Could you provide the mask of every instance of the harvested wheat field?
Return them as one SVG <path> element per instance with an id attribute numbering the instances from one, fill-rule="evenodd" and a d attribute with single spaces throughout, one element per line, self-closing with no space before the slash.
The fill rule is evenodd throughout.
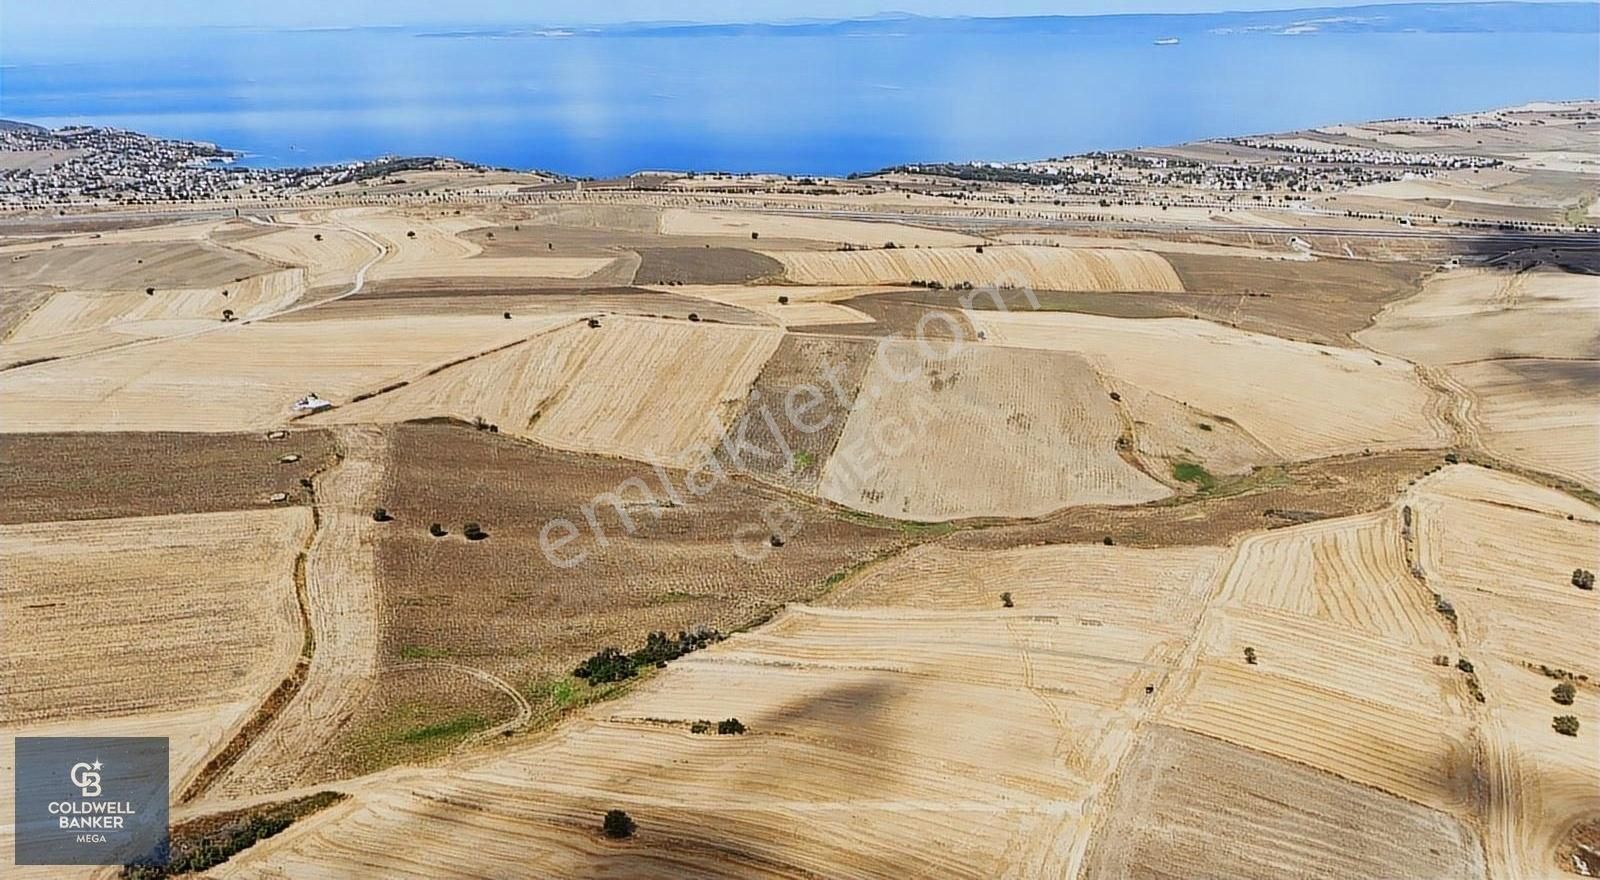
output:
<path id="1" fill-rule="evenodd" d="M 265 434 L 131 432 L 33 433 L 0 433 L 0 524 L 61 520 L 97 519 L 256 509 L 277 504 L 306 504 L 312 499 L 303 481 L 332 464 L 336 448 L 324 431 L 297 430 L 273 438 Z"/>
<path id="2" fill-rule="evenodd" d="M 1600 411 L 1593 405 L 1600 388 L 1600 360 L 1512 359 L 1476 362 L 1448 367 L 1448 374 L 1468 398 L 1468 416 L 1482 443 L 1492 452 L 1590 487 L 1600 487 L 1600 445 L 1595 439 L 1600 433 Z"/>
<path id="3" fill-rule="evenodd" d="M 1039 548 L 989 584 L 1028 597 L 1013 610 L 1000 608 L 996 592 L 987 603 L 952 602 L 937 610 L 918 607 L 918 572 L 890 562 L 852 610 L 795 606 L 762 629 L 690 655 L 629 696 L 609 706 L 593 707 L 549 739 L 449 774 L 424 771 L 401 786 L 379 786 L 358 795 L 352 808 L 252 850 L 236 864 L 233 876 L 328 875 L 363 868 L 410 876 L 434 874 L 469 860 L 533 859 L 552 873 L 693 874 L 697 876 L 886 876 L 898 874 L 987 877 L 1077 873 L 1106 773 L 1121 759 L 1149 702 L 1139 698 L 1156 662 L 1174 656 L 1218 558 L 1214 552 L 1188 551 L 1172 556 L 1111 548 Z M 1169 578 L 1164 590 L 1125 595 L 1130 608 L 1167 609 L 1153 627 L 1119 625 L 1116 583 L 1101 580 L 1124 556 Z M 621 805 L 639 822 L 640 832 L 626 848 L 609 845 L 587 830 L 600 811 Z M 748 729 L 741 737 L 693 733 L 693 720 L 737 717 Z M 1095 620 L 1073 601 L 1078 589 L 1092 590 L 1108 603 Z M 936 837 L 952 844 L 932 849 L 917 843 Z M 1093 568 L 1073 576 L 1078 561 Z M 516 855 L 501 842 L 516 838 Z"/>
<path id="4" fill-rule="evenodd" d="M 114 290 L 157 288 L 222 288 L 253 275 L 269 272 L 279 267 L 247 255 L 202 241 L 179 242 L 155 241 L 108 244 L 97 242 L 12 253 L 0 262 L 0 287 L 9 288 L 43 283 L 61 289 Z"/>
<path id="5" fill-rule="evenodd" d="M 417 380 L 434 368 L 522 340 L 567 319 L 543 317 L 515 318 L 485 316 L 404 318 L 234 324 L 213 332 L 90 355 L 70 361 L 49 362 L 0 373 L 0 391 L 9 403 L 2 431 L 137 430 L 214 431 L 264 430 L 284 425 L 293 414 L 292 402 L 311 391 L 337 404 L 396 383 Z"/>
<path id="6" fill-rule="evenodd" d="M 689 466 L 703 459 L 744 401 L 751 383 L 783 337 L 777 330 L 617 317 L 608 317 L 596 329 L 569 320 L 527 342 L 424 377 L 405 387 L 311 419 L 312 423 L 390 421 L 446 416 L 469 420 L 480 416 L 503 431 L 567 450 L 620 455 L 641 460 Z"/>
<path id="7" fill-rule="evenodd" d="M 180 874 L 236 878 L 1065 878 L 1422 878 L 1484 880 L 1600 875 L 1600 384 L 1600 248 L 1593 242 L 1600 105 L 1592 100 L 1022 161 L 910 164 L 840 176 L 723 172 L 527 172 L 407 155 L 306 170 L 228 161 L 214 149 L 90 127 L 0 127 L 0 643 L 0 774 L 21 735 L 168 736 Z M 604 165 L 591 141 L 630 116 L 581 92 L 548 132 L 500 126 L 483 156 L 579 124 L 569 147 Z M 582 62 L 598 33 L 430 32 L 428 52 L 470 52 L 469 39 L 507 39 Z M 648 71 L 650 112 L 695 98 L 665 69 Z M 0 839 L 26 835 L 32 807 L 0 789 Z M 921 133 L 890 128 L 856 147 L 896 154 Z M 85 148 L 69 161 L 5 158 L 41 143 Z M 740 161 L 733 133 L 686 162 Z M 159 880 L 159 869 L 111 865 L 78 875 Z M 860 35 L 920 28 L 910 19 L 850 25 Z M 954 155 L 970 131 L 937 132 Z"/>
<path id="8" fill-rule="evenodd" d="M 1595 569 L 1600 560 L 1600 510 L 1520 479 L 1484 469 L 1455 466 L 1422 480 L 1413 492 L 1421 568 L 1430 587 L 1450 601 L 1458 618 L 1462 656 L 1470 657 L 1488 702 L 1485 723 L 1487 796 L 1483 807 L 1491 868 L 1500 876 L 1533 876 L 1549 872 L 1572 824 L 1600 814 L 1600 761 L 1594 738 L 1600 726 L 1600 701 L 1592 682 L 1600 677 L 1600 637 L 1594 624 L 1600 613 L 1593 593 L 1577 589 L 1570 581 L 1575 568 Z M 1571 713 L 1583 724 L 1574 739 L 1552 730 L 1552 717 Z M 1562 681 L 1577 686 L 1574 704 L 1564 707 L 1551 698 L 1554 687 Z"/>
<path id="9" fill-rule="evenodd" d="M 408 278 L 476 278 L 521 277 L 575 279 L 590 276 L 611 264 L 615 258 L 603 256 L 486 257 L 478 244 L 461 237 L 461 233 L 489 225 L 490 221 L 460 214 L 427 216 L 427 212 L 402 213 L 361 209 L 334 211 L 334 221 L 381 241 L 392 252 L 374 266 L 370 274 L 373 280 Z"/>
<path id="10" fill-rule="evenodd" d="M 840 301 L 852 298 L 867 289 L 846 287 L 745 286 L 726 284 L 660 287 L 652 289 L 688 297 L 694 297 L 739 308 L 762 315 L 772 322 L 787 327 L 800 327 L 873 322 L 872 317 Z"/>
<path id="11" fill-rule="evenodd" d="M 336 227 L 320 213 L 304 215 L 290 215 L 279 220 L 294 228 L 251 227 L 248 237 L 227 239 L 227 246 L 270 261 L 304 268 L 308 287 L 315 288 L 349 283 L 361 266 L 381 254 L 381 250 L 373 242 L 350 230 Z"/>
<path id="12" fill-rule="evenodd" d="M 823 496 L 851 507 L 907 520 L 944 520 L 980 516 L 1032 516 L 1075 504 L 1134 504 L 1167 496 L 1170 490 L 1119 457 L 1117 443 L 1124 429 L 1112 402 L 1085 359 L 1057 352 L 1009 350 L 971 345 L 942 345 L 928 353 L 919 345 L 903 341 L 880 345 L 835 449 L 824 466 L 820 484 Z"/>
<path id="13" fill-rule="evenodd" d="M 946 247 L 814 252 L 774 251 L 767 254 L 782 263 L 788 280 L 803 285 L 859 285 L 906 284 L 918 280 L 939 282 L 948 287 L 963 283 L 997 287 L 1025 287 L 1041 290 L 1132 291 L 1181 292 L 1184 288 L 1181 280 L 1162 256 L 1149 252 L 1115 249 L 1076 249 L 1028 246 L 991 246 L 983 249 Z"/>
<path id="14" fill-rule="evenodd" d="M 292 306 L 307 289 L 303 269 L 288 269 L 252 276 L 218 289 L 182 289 L 99 291 L 69 290 L 56 292 L 21 321 L 0 344 L 0 360 L 13 362 L 83 353 L 140 339 L 182 335 L 210 330 L 220 322 L 245 321 L 268 316 Z"/>
<path id="15" fill-rule="evenodd" d="M 869 222 L 769 213 L 669 209 L 660 213 L 660 232 L 676 236 L 736 236 L 757 240 L 761 237 L 817 241 L 866 247 L 882 247 L 891 242 L 902 247 L 957 247 L 982 243 L 982 239 L 955 232 L 901 224 Z"/>
<path id="16" fill-rule="evenodd" d="M 1444 272 L 1428 280 L 1417 295 L 1388 307 L 1378 316 L 1374 326 L 1356 335 L 1363 345 L 1436 367 L 1481 360 L 1524 358 L 1600 359 L 1600 278 L 1545 269 L 1516 272 L 1469 269 Z"/>
<path id="17" fill-rule="evenodd" d="M 1362 877 L 1384 876 L 1462 880 L 1486 876 L 1480 844 L 1471 826 L 1450 815 L 1221 740 L 1162 725 L 1151 725 L 1136 746 L 1117 783 L 1107 822 L 1097 833 L 1086 861 L 1086 876 L 1171 877 L 1179 865 L 1186 876 L 1262 878 L 1325 876 Z"/>
<path id="18" fill-rule="evenodd" d="M 3 600 L 8 649 L 6 697 L 0 723 L 11 725 L 77 717 L 110 717 L 148 710 L 167 710 L 264 696 L 290 668 L 303 638 L 294 593 L 294 559 L 311 532 L 311 513 L 302 507 L 281 510 L 196 514 L 3 526 L 0 555 L 6 572 Z M 202 583 L 189 575 L 202 567 L 208 574 Z"/>
<path id="19" fill-rule="evenodd" d="M 1444 445 L 1443 425 L 1430 415 L 1429 394 L 1408 363 L 1358 350 L 1293 342 L 1192 320 L 1176 319 L 1125 320 L 1075 314 L 972 311 L 965 313 L 993 345 L 1081 353 L 1094 362 L 1114 391 L 1124 381 L 1231 421 L 1262 445 L 1285 458 L 1304 459 L 1371 449 Z"/>
<path id="20" fill-rule="evenodd" d="M 879 346 L 874 340 L 786 334 L 757 376 L 741 412 L 730 421 L 733 447 L 718 451 L 729 470 L 815 493 L 826 462 L 836 447 Z"/>

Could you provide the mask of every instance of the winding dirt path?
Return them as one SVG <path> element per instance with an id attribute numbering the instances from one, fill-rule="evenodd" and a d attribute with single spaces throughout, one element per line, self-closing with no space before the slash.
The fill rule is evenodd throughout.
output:
<path id="1" fill-rule="evenodd" d="M 483 683 L 507 696 L 517 708 L 513 717 L 502 723 L 466 738 L 457 749 L 463 748 L 527 726 L 533 719 L 533 709 L 529 700 L 511 684 L 502 678 L 479 668 L 446 661 L 416 661 L 389 667 L 386 671 L 403 671 L 417 669 L 440 669 L 460 673 Z"/>

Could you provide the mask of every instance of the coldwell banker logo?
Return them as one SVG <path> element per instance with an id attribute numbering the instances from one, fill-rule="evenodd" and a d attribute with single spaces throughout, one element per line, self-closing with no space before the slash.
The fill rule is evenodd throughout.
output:
<path id="1" fill-rule="evenodd" d="M 162 737 L 21 737 L 16 740 L 15 788 L 16 818 L 15 864 L 21 865 L 104 865 L 165 863 L 168 853 L 168 740 Z"/>
<path id="2" fill-rule="evenodd" d="M 83 797 L 88 798 L 101 796 L 100 772 L 103 763 L 97 760 L 92 764 L 82 762 L 74 764 L 69 774 L 72 783 L 80 788 Z"/>

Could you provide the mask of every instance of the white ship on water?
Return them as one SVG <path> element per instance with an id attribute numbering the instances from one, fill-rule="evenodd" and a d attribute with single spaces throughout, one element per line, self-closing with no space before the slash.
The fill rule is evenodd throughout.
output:
<path id="1" fill-rule="evenodd" d="M 1153 45 L 1160 46 L 1171 46 L 1178 45 L 1181 41 L 1175 37 L 1168 37 L 1155 40 Z"/>

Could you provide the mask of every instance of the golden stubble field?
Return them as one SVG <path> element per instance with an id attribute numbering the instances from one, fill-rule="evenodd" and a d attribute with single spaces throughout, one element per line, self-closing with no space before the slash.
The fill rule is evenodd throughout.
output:
<path id="1" fill-rule="evenodd" d="M 186 816 L 323 783 L 352 796 L 213 868 L 213 876 L 770 876 L 774 877 L 1427 876 L 1508 880 L 1562 872 L 1585 824 L 1600 821 L 1600 626 L 1595 594 L 1573 584 L 1574 570 L 1600 568 L 1597 476 L 1594 278 L 1554 255 L 1464 253 L 1460 266 L 1418 262 L 1427 250 L 1362 241 L 1357 218 L 1291 243 L 1307 218 L 1273 210 L 1118 208 L 1118 216 L 1286 230 L 1116 238 L 983 225 L 984 212 L 916 193 L 902 223 L 847 219 L 839 208 L 886 213 L 900 198 L 836 196 L 799 207 L 698 181 L 670 192 L 452 201 L 328 205 L 0 240 L 9 294 L 0 330 L 6 492 L 0 726 L 5 734 L 111 732 L 171 735 Z M 541 525 L 634 478 L 681 477 L 728 428 L 807 384 L 823 392 L 823 430 L 776 429 L 790 460 L 735 466 L 717 495 L 684 501 L 618 496 L 605 523 L 650 519 L 572 570 L 534 563 Z M 1460 211 L 1563 211 L 1571 129 L 1543 131 L 1514 114 L 1482 129 L 1494 149 L 1519 149 L 1512 167 L 1354 193 L 1356 206 L 1456 199 Z M 707 622 L 733 634 L 612 691 L 564 674 L 587 653 Z M 787 502 L 807 527 L 779 542 L 759 564 L 737 559 L 725 535 Z M 1460 149 L 1459 136 L 1391 122 L 1339 135 L 1386 145 Z M 972 309 L 926 282 L 1023 285 L 1043 293 L 1035 310 L 1019 289 Z M 625 842 L 598 833 L 606 809 L 627 809 L 640 831 Z M 897 337 L 939 311 L 932 352 Z M 289 404 L 311 391 L 335 406 L 301 418 Z M 743 723 L 738 736 L 696 731 L 698 720 Z M 82 645 L 85 631 L 111 649 L 97 662 Z M 485 542 L 459 534 L 469 520 L 488 526 Z"/>

